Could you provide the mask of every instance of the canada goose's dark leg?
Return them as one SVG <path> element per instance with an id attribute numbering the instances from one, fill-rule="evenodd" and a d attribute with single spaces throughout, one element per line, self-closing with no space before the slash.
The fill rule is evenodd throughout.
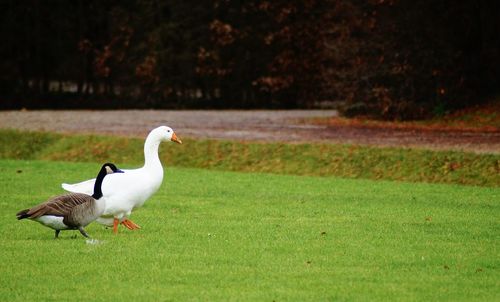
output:
<path id="1" fill-rule="evenodd" d="M 59 235 L 60 231 L 61 230 L 55 230 L 55 238 L 53 239 L 57 239 Z"/>
<path id="2" fill-rule="evenodd" d="M 80 226 L 78 229 L 83 236 L 87 238 L 91 238 L 90 237 L 85 231 L 83 228 L 83 227 Z"/>

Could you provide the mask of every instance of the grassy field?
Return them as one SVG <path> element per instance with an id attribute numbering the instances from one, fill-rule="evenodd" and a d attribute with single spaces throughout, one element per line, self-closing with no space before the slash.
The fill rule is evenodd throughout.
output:
<path id="1" fill-rule="evenodd" d="M 177 167 L 206 168 L 213 170 L 230 171 L 255 172 L 318 176 L 337 176 L 347 178 L 355 178 L 410 181 L 414 182 L 447 183 L 488 186 L 500 186 L 500 155 L 398 148 L 383 148 L 351 145 L 263 143 L 210 140 L 192 140 L 183 138 L 184 145 L 163 143 L 159 153 L 163 161 Z M 87 135 L 67 135 L 37 132 L 23 132 L 11 130 L 0 130 L 0 158 L 9 159 L 30 159 L 85 162 L 99 162 L 112 161 L 118 163 L 126 162 L 137 164 L 143 163 L 143 138 L 133 138 Z"/>
<path id="2" fill-rule="evenodd" d="M 60 183 L 82 180 L 94 176 L 101 165 L 94 163 L 73 163 L 15 160 L 0 160 L 0 235 L 2 239 L 0 254 L 0 301 L 67 301 L 71 300 L 114 301 L 319 301 L 333 300 L 372 301 L 498 301 L 500 297 L 499 243 L 500 225 L 500 189 L 464 186 L 344 179 L 328 177 L 294 176 L 216 171 L 184 168 L 166 168 L 165 180 L 160 190 L 141 210 L 134 212 L 132 219 L 143 227 L 135 233 L 122 228 L 118 235 L 94 223 L 86 229 L 100 244 L 87 244 L 83 237 L 71 238 L 73 231 L 62 232 L 60 240 L 53 240 L 53 231 L 31 221 L 16 221 L 15 212 L 61 192 Z"/>

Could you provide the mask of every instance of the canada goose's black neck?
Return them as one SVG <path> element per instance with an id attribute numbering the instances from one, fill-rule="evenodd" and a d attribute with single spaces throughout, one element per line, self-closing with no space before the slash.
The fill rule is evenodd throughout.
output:
<path id="1" fill-rule="evenodd" d="M 95 199 L 98 199 L 102 197 L 103 195 L 101 188 L 104 177 L 107 175 L 107 172 L 105 167 L 103 167 L 98 174 L 98 175 L 95 182 L 93 195 L 91 196 Z"/>

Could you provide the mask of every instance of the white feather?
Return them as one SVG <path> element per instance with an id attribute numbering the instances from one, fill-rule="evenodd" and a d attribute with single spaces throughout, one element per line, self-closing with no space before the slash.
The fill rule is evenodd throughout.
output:
<path id="1" fill-rule="evenodd" d="M 36 221 L 42 224 L 55 230 L 64 230 L 68 228 L 68 226 L 63 223 L 63 221 L 64 217 L 49 215 L 44 215 L 34 219 Z"/>
<path id="2" fill-rule="evenodd" d="M 88 195 L 92 195 L 93 193 L 94 186 L 95 182 L 95 179 L 90 179 L 92 180 L 89 180 L 74 184 L 70 184 L 64 183 L 61 185 L 63 189 L 70 192 L 87 194 Z"/>

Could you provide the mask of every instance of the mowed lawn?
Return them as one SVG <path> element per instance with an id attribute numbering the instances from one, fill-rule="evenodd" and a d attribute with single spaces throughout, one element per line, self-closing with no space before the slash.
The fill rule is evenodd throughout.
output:
<path id="1" fill-rule="evenodd" d="M 90 244 L 76 231 L 66 231 L 55 241 L 53 231 L 32 221 L 15 219 L 16 212 L 62 192 L 60 182 L 74 182 L 94 177 L 100 167 L 99 163 L 71 163 L 40 161 L 0 160 L 0 301 L 7 301 L 265 301 L 328 301 L 332 300 L 399 301 L 500 301 L 500 189 L 465 186 L 344 179 L 338 178 L 242 173 L 166 167 L 164 182 L 159 192 L 130 217 L 143 228 L 132 232 L 121 227 L 119 235 L 95 223 L 87 227 L 88 234 L 99 240 L 100 244 Z"/>

